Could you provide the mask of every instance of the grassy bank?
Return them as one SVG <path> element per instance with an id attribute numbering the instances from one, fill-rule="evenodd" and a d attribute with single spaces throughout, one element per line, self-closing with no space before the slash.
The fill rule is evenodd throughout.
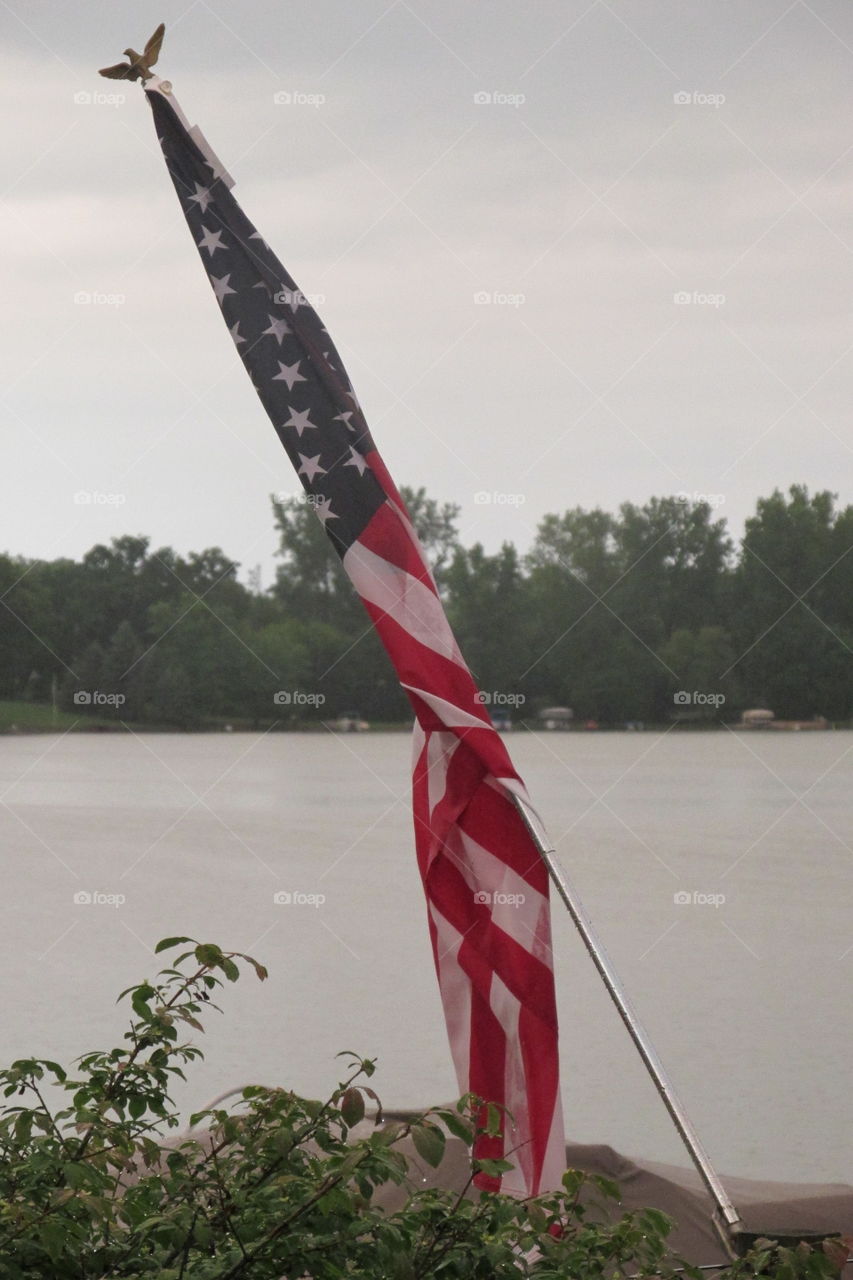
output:
<path id="1" fill-rule="evenodd" d="M 0 733 L 16 732 L 50 732 L 63 731 L 72 727 L 79 721 L 79 716 L 58 710 L 55 712 L 50 705 L 19 701 L 0 701 Z"/>

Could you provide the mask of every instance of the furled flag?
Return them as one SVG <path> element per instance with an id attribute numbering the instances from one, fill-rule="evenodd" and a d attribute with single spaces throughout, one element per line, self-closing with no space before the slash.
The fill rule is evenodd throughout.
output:
<path id="1" fill-rule="evenodd" d="M 319 317 L 231 195 L 231 183 L 198 130 L 188 128 L 170 93 L 156 77 L 145 85 L 164 155 L 190 230 L 236 348 L 311 502 L 368 612 L 414 708 L 416 718 L 413 785 L 417 856 L 425 890 L 434 958 L 460 1091 L 500 1104 L 514 1119 L 499 1136 L 480 1138 L 474 1155 L 487 1161 L 509 1157 L 515 1169 L 502 1177 L 481 1171 L 479 1186 L 528 1195 L 557 1188 L 565 1165 L 547 870 L 513 800 L 526 794 L 456 644 L 410 518 L 374 444 L 340 358 Z"/>

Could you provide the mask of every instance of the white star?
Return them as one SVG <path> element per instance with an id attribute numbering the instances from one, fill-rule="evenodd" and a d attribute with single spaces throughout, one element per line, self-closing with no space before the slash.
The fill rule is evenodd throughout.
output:
<path id="1" fill-rule="evenodd" d="M 336 514 L 331 511 L 331 499 L 325 498 L 319 503 L 314 504 L 314 510 L 319 519 L 324 523 L 330 519 L 338 518 Z"/>
<path id="2" fill-rule="evenodd" d="M 350 421 L 354 411 L 347 411 L 335 416 L 333 420 L 337 421 L 339 420 L 344 422 L 348 430 L 355 431 L 355 428 Z"/>
<path id="3" fill-rule="evenodd" d="M 206 212 L 207 207 L 213 198 L 210 193 L 210 188 L 206 188 L 195 182 L 196 193 L 188 198 L 189 200 L 198 203 L 202 213 Z"/>
<path id="4" fill-rule="evenodd" d="M 369 465 L 363 455 L 356 451 L 354 447 L 350 447 L 351 457 L 343 464 L 346 466 L 354 466 L 358 468 L 359 476 L 362 476 Z"/>
<path id="5" fill-rule="evenodd" d="M 293 410 L 289 420 L 283 424 L 286 427 L 291 426 L 295 427 L 300 438 L 305 429 L 316 429 L 316 424 L 310 423 L 309 418 L 310 410 L 298 411 Z"/>
<path id="6" fill-rule="evenodd" d="M 352 387 L 346 392 L 346 393 L 353 403 L 356 409 L 360 411 L 361 409 L 358 399 Z"/>
<path id="7" fill-rule="evenodd" d="M 218 301 L 221 303 L 226 295 L 236 293 L 236 291 L 229 286 L 228 282 L 231 278 L 229 273 L 219 278 L 211 276 L 210 278 Z"/>
<path id="8" fill-rule="evenodd" d="M 207 249 L 211 256 L 218 249 L 225 249 L 226 247 L 221 241 L 221 231 L 214 231 L 208 230 L 202 223 L 202 229 L 204 233 L 202 239 L 199 243 L 199 247 Z"/>
<path id="9" fill-rule="evenodd" d="M 321 455 L 319 454 L 309 458 L 299 452 L 298 456 L 302 464 L 299 468 L 297 474 L 305 476 L 310 484 L 317 474 L 326 474 L 326 470 L 319 465 Z"/>
<path id="10" fill-rule="evenodd" d="M 266 249 L 269 250 L 269 245 L 263 237 L 259 232 L 256 231 L 248 238 L 253 239 L 259 239 Z"/>
<path id="11" fill-rule="evenodd" d="M 238 334 L 239 323 L 239 319 L 230 329 L 231 336 L 237 346 L 247 340 Z"/>
<path id="12" fill-rule="evenodd" d="M 275 336 L 280 346 L 285 334 L 291 333 L 292 331 L 287 321 L 268 314 L 268 318 L 271 322 L 269 328 L 263 331 L 261 336 L 270 335 Z"/>
<path id="13" fill-rule="evenodd" d="M 300 381 L 308 381 L 305 377 L 298 372 L 299 365 L 302 361 L 297 361 L 292 365 L 287 365 L 280 361 L 278 361 L 280 372 L 274 376 L 272 380 L 282 380 L 286 382 L 289 391 L 292 391 L 294 384 Z"/>

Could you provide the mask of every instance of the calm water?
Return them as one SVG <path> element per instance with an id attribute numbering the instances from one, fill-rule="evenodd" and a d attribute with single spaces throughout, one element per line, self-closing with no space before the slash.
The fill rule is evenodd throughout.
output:
<path id="1" fill-rule="evenodd" d="M 119 989 L 155 971 L 149 948 L 162 936 L 181 932 L 255 954 L 271 968 L 264 986 L 248 975 L 224 994 L 225 1017 L 211 1016 L 203 1063 L 179 1100 L 188 1109 L 251 1079 L 320 1095 L 337 1081 L 334 1053 L 349 1048 L 380 1058 L 376 1087 L 388 1106 L 417 1106 L 455 1096 L 409 829 L 408 736 L 124 736 L 0 737 L 0 828 L 5 996 L 0 1048 L 4 1060 L 30 1053 L 63 1059 L 116 1041 L 125 1019 L 112 1003 Z M 845 733 L 756 735 L 702 734 L 517 735 L 509 744 L 535 802 L 716 1164 L 725 1172 L 787 1179 L 852 1181 L 853 1091 L 849 1088 L 853 1025 L 851 778 L 853 736 Z M 668 1119 L 561 906 L 554 908 L 567 1132 L 575 1139 L 607 1141 L 630 1153 L 687 1163 Z M 120 906 L 73 903 L 79 891 L 124 896 Z M 322 905 L 274 903 L 275 892 L 326 896 Z"/>

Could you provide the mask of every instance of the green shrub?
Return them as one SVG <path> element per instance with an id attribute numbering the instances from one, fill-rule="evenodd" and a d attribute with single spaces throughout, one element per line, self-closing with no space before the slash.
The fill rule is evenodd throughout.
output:
<path id="1" fill-rule="evenodd" d="M 561 1192 L 524 1202 L 502 1195 L 457 1193 L 435 1188 L 413 1193 L 399 1212 L 387 1212 L 374 1202 L 373 1191 L 383 1183 L 404 1184 L 408 1164 L 398 1145 L 409 1136 L 421 1158 L 435 1166 L 443 1159 L 446 1131 L 471 1146 L 477 1131 L 495 1132 L 501 1115 L 471 1096 L 403 1123 L 378 1126 L 365 1138 L 353 1141 L 350 1131 L 379 1100 L 367 1083 L 375 1063 L 346 1053 L 346 1077 L 325 1103 L 304 1099 L 283 1088 L 246 1087 L 237 1111 L 216 1108 L 193 1116 L 191 1124 L 207 1123 L 198 1136 L 168 1137 L 179 1122 L 168 1088 L 202 1052 L 182 1035 L 197 1030 L 217 988 L 239 977 L 239 962 L 250 964 L 262 980 L 267 971 L 253 958 L 181 937 L 161 941 L 157 951 L 190 945 L 154 979 L 122 992 L 134 1015 L 121 1047 L 79 1058 L 72 1077 L 55 1061 L 19 1059 L 0 1074 L 6 1102 L 0 1117 L 0 1279 L 157 1276 L 162 1280 L 250 1277 L 255 1280 L 367 1278 L 397 1280 L 514 1277 L 573 1277 L 672 1276 L 678 1263 L 668 1250 L 669 1219 L 652 1209 L 599 1221 L 589 1193 L 618 1200 L 618 1189 L 607 1180 L 567 1171 Z M 735 1269 L 742 1276 L 775 1271 L 780 1280 L 821 1280 L 832 1273 L 831 1258 L 819 1251 L 774 1253 L 769 1249 Z M 471 1171 L 498 1172 L 504 1163 L 471 1160 Z M 66 1095 L 67 1106 L 50 1107 L 45 1086 Z"/>

